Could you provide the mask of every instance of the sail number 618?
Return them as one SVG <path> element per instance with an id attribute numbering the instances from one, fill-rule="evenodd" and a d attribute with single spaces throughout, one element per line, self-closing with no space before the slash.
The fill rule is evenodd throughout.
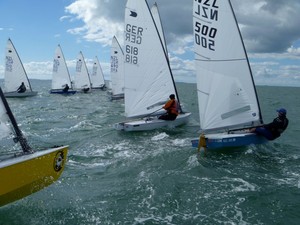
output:
<path id="1" fill-rule="evenodd" d="M 129 45 L 126 45 L 125 50 L 126 50 L 126 54 L 125 58 L 127 63 L 136 64 L 138 63 L 138 47 L 134 47 Z"/>
<path id="2" fill-rule="evenodd" d="M 206 25 L 202 25 L 200 22 L 196 22 L 195 25 L 195 43 L 198 45 L 202 46 L 203 48 L 207 48 L 213 51 L 215 51 L 215 43 L 214 39 L 217 33 L 217 29 L 215 28 L 210 27 Z"/>

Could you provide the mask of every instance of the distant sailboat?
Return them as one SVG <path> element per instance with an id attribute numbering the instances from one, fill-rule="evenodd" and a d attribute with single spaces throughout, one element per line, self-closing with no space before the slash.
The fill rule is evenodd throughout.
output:
<path id="1" fill-rule="evenodd" d="M 5 52 L 5 65 L 4 82 L 5 96 L 8 97 L 29 97 L 37 95 L 37 92 L 32 90 L 29 79 L 28 78 L 25 70 L 20 58 L 10 38 L 9 40 L 8 38 L 7 45 Z"/>
<path id="2" fill-rule="evenodd" d="M 54 182 L 59 178 L 63 171 L 65 166 L 68 150 L 68 146 L 56 147 L 38 151 L 33 151 L 28 144 L 26 139 L 19 128 L 10 108 L 3 93 L 0 87 L 0 135 L 1 139 L 11 137 L 15 142 L 19 142 L 21 149 L 19 153 L 0 155 L 0 176 L 1 180 L 0 191 L 0 207 L 25 197 L 46 187 Z"/>
<path id="3" fill-rule="evenodd" d="M 112 41 L 111 52 L 111 89 L 112 87 L 111 94 L 111 99 L 114 100 L 120 99 L 124 99 L 124 54 L 122 49 L 116 37 L 114 36 Z"/>
<path id="4" fill-rule="evenodd" d="M 79 91 L 85 93 L 91 92 L 92 86 L 91 87 L 91 82 L 87 67 L 82 53 L 80 50 L 78 57 L 77 56 L 76 68 L 75 79 L 74 77 L 75 84 L 75 88 Z"/>
<path id="5" fill-rule="evenodd" d="M 58 45 L 55 51 L 54 61 L 53 61 L 52 82 L 52 88 L 50 92 L 52 94 L 75 94 L 76 92 L 73 88 L 73 87 L 68 69 L 62 50 L 60 45 Z"/>
<path id="6" fill-rule="evenodd" d="M 261 113 L 252 74 L 244 45 L 236 19 L 231 4 L 229 0 L 206 2 L 205 1 L 194 1 L 193 16 L 194 43 L 197 81 L 198 100 L 200 119 L 200 125 L 202 134 L 200 138 L 192 141 L 192 145 L 199 148 L 204 147 L 210 149 L 225 147 L 230 147 L 264 143 L 266 139 L 253 133 L 246 133 L 245 129 L 263 124 Z M 205 13 L 210 11 L 210 16 Z M 205 8 L 208 11 L 201 11 Z"/>
<path id="7" fill-rule="evenodd" d="M 104 90 L 106 89 L 104 77 L 102 69 L 99 61 L 97 56 L 96 56 L 93 63 L 92 72 L 90 77 L 92 88 L 93 89 L 99 89 Z"/>
<path id="8" fill-rule="evenodd" d="M 166 51 L 164 47 L 162 39 L 154 20 L 147 3 L 145 0 L 128 0 L 126 5 L 125 14 L 125 104 L 125 113 L 127 118 L 131 118 L 131 120 L 115 124 L 115 130 L 133 131 L 150 130 L 165 127 L 175 127 L 187 123 L 191 113 L 187 113 L 181 112 L 174 121 L 169 121 L 158 119 L 157 114 L 164 114 L 162 107 L 170 94 L 175 94 L 176 98 L 180 104 L 175 84 Z"/>

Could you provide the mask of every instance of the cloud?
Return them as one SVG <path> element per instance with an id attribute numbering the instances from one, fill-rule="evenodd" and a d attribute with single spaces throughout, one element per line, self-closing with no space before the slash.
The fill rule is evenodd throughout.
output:
<path id="1" fill-rule="evenodd" d="M 275 1 L 273 0 L 232 0 L 232 4 L 236 15 L 250 60 L 256 84 L 293 84 L 300 85 L 299 67 L 297 66 L 300 54 L 300 31 L 299 27 L 300 15 L 300 1 L 296 0 Z M 96 42 L 109 48 L 113 36 L 116 35 L 122 44 L 124 24 L 124 12 L 126 0 L 74 0 L 74 2 L 65 8 L 65 14 L 60 18 L 60 22 L 69 23 L 69 28 L 67 32 L 77 37 L 78 43 L 91 42 Z M 150 7 L 157 2 L 161 16 L 163 26 L 168 47 L 171 65 L 176 81 L 195 81 L 193 46 L 192 13 L 192 2 L 188 3 L 182 0 L 147 0 Z M 48 62 L 40 62 L 24 64 L 28 70 L 28 76 L 51 77 L 52 65 L 52 61 Z M 109 63 L 105 63 L 103 66 L 104 73 L 109 75 Z M 75 66 L 75 62 L 69 60 L 67 63 L 71 71 Z M 0 65 L 0 74 L 3 73 L 3 66 Z M 10 28 L 0 28 L 1 30 Z"/>
<path id="2" fill-rule="evenodd" d="M 58 19 L 61 21 L 69 20 L 70 21 L 72 17 L 70 16 L 63 16 Z"/>
<path id="3" fill-rule="evenodd" d="M 269 0 L 259 0 L 243 1 L 233 0 L 233 6 L 239 25 L 240 25 L 242 34 L 248 51 L 255 53 L 274 53 L 285 52 L 294 42 L 299 41 L 300 32 L 299 25 L 300 16 L 299 12 L 300 8 L 300 2 L 296 0 L 277 1 Z"/>
<path id="4" fill-rule="evenodd" d="M 277 1 L 271 0 L 256 0 L 246 1 L 232 0 L 232 4 L 237 17 L 248 52 L 255 53 L 267 53 L 276 52 L 274 53 L 284 52 L 293 45 L 294 42 L 299 41 L 300 32 L 298 20 L 300 22 L 300 2 L 296 0 Z M 124 16 L 124 11 L 126 0 L 111 1 L 105 0 L 77 0 L 70 5 L 66 7 L 66 11 L 69 15 L 68 16 L 83 22 L 82 26 L 69 29 L 69 32 L 76 35 L 81 35 L 85 40 L 98 42 L 104 45 L 110 45 L 111 37 L 115 35 L 122 40 Z M 150 7 L 156 2 L 158 3 L 166 38 L 168 45 L 178 41 L 185 37 L 192 35 L 192 4 L 183 4 L 182 0 L 172 0 L 172 5 L 169 1 L 161 0 L 147 0 Z M 176 50 L 180 53 L 183 49 L 183 45 Z"/>
<path id="5" fill-rule="evenodd" d="M 75 27 L 68 30 L 69 33 L 80 36 L 87 41 L 92 41 L 100 43 L 104 46 L 111 45 L 111 40 L 114 35 L 118 36 L 122 36 L 123 32 L 123 24 L 120 17 L 121 7 L 122 4 L 118 1 L 113 2 L 104 0 L 77 0 L 70 5 L 66 7 L 66 11 L 70 16 L 71 18 L 79 20 L 83 22 L 83 25 L 79 27 Z M 121 15 L 124 15 L 124 11 Z"/>

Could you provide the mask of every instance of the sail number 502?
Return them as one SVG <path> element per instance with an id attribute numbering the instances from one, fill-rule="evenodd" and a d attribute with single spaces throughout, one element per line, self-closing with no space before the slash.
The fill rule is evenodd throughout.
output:
<path id="1" fill-rule="evenodd" d="M 202 46 L 203 48 L 207 48 L 213 51 L 215 51 L 215 41 L 214 39 L 217 33 L 217 29 L 215 28 L 210 27 L 206 25 L 202 25 L 200 22 L 196 22 L 195 25 L 195 43 L 198 45 Z"/>
<path id="2" fill-rule="evenodd" d="M 125 59 L 127 63 L 136 64 L 138 63 L 138 47 L 130 46 L 131 45 L 126 45 L 125 52 L 126 50 L 126 55 Z"/>

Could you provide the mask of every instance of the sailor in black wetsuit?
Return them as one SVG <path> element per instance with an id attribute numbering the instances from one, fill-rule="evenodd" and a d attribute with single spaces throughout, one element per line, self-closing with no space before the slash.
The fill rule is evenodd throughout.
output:
<path id="1" fill-rule="evenodd" d="M 286 116 L 287 111 L 283 108 L 281 108 L 277 110 L 278 114 L 278 117 L 274 119 L 271 123 L 263 125 L 262 127 L 258 127 L 251 130 L 251 131 L 263 136 L 269 140 L 273 140 L 279 137 L 280 137 L 281 133 L 287 128 L 289 121 Z"/>

